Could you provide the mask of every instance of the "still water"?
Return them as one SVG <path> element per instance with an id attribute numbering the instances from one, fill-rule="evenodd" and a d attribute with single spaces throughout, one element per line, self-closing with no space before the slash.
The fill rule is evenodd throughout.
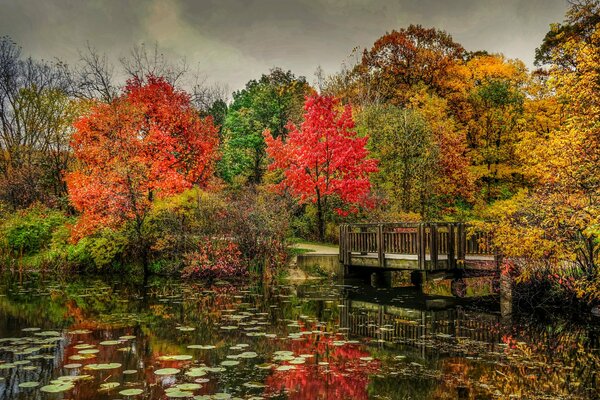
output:
<path id="1" fill-rule="evenodd" d="M 61 282 L 5 275 L 0 282 L 0 399 L 155 399 L 178 398 L 211 399 L 530 399 L 600 399 L 600 329 L 592 323 L 566 322 L 556 317 L 542 318 L 523 315 L 502 318 L 495 301 L 457 301 L 441 296 L 421 296 L 410 288 L 374 289 L 358 283 L 344 285 L 330 281 L 299 285 L 202 285 L 162 279 L 136 284 L 80 276 Z"/>

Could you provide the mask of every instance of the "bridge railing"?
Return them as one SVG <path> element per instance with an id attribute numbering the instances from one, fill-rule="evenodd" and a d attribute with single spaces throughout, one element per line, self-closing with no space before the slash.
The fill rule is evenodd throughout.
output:
<path id="1" fill-rule="evenodd" d="M 345 265 L 351 265 L 351 257 L 377 257 L 379 267 L 386 267 L 386 256 L 393 255 L 400 255 L 416 257 L 420 269 L 437 269 L 441 260 L 446 268 L 455 268 L 469 256 L 495 256 L 490 235 L 486 233 L 475 231 L 468 225 L 463 223 L 429 222 L 425 223 L 391 223 L 369 224 L 345 224 L 340 227 L 340 261 Z"/>

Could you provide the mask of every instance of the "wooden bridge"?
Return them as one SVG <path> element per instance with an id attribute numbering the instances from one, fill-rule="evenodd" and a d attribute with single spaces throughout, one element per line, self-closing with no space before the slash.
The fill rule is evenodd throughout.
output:
<path id="1" fill-rule="evenodd" d="M 465 223 L 443 223 L 428 222 L 420 223 L 345 224 L 340 227 L 340 248 L 339 259 L 347 273 L 366 268 L 372 271 L 383 271 L 404 270 L 413 271 L 413 283 L 423 282 L 430 275 L 445 273 L 455 277 L 463 277 L 467 271 L 474 275 L 483 275 L 497 272 L 499 265 L 499 256 L 492 246 L 490 235 L 476 230 Z"/>

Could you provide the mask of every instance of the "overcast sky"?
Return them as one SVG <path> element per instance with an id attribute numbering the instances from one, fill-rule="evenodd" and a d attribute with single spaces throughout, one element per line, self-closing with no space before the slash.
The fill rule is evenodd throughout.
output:
<path id="1" fill-rule="evenodd" d="M 305 75 L 312 84 L 314 70 L 320 64 L 326 73 L 336 72 L 355 47 L 370 47 L 376 39 L 386 32 L 413 24 L 420 24 L 445 30 L 468 50 L 485 50 L 502 53 L 509 58 L 520 58 L 531 68 L 535 48 L 539 45 L 551 22 L 562 22 L 567 5 L 564 0 L 297 0 L 0 0 L 0 34 L 12 37 L 23 49 L 23 54 L 46 59 L 57 57 L 70 63 L 77 62 L 78 52 L 87 42 L 116 60 L 127 54 L 133 45 L 143 43 L 154 45 L 155 41 L 166 54 L 184 56 L 190 65 L 199 70 L 213 82 L 225 83 L 233 90 L 241 88 L 249 80 L 260 76 L 274 66 L 290 69 L 297 75 Z"/>

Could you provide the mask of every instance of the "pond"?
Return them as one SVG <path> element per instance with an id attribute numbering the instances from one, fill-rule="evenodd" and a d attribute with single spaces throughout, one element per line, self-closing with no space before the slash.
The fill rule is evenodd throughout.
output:
<path id="1" fill-rule="evenodd" d="M 178 398 L 211 399 L 479 399 L 538 398 L 591 399 L 600 397 L 600 329 L 594 325 L 520 315 L 501 317 L 495 300 L 456 300 L 441 296 L 423 296 L 410 288 L 374 289 L 360 283 L 327 281 L 298 285 L 233 285 L 225 283 L 209 286 L 159 278 L 136 284 L 93 277 L 75 277 L 60 281 L 10 276 L 1 277 L 0 290 L 0 399 L 155 399 Z"/>

